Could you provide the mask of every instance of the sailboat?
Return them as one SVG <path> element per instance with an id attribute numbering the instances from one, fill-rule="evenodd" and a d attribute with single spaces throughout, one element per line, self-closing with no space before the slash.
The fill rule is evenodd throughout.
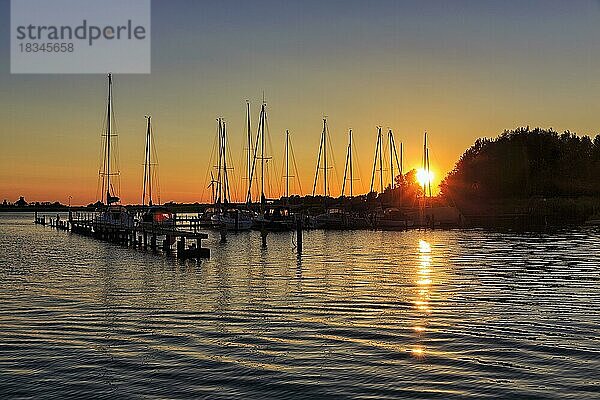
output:
<path id="1" fill-rule="evenodd" d="M 225 122 L 222 118 L 218 118 L 218 155 L 216 187 L 216 196 L 214 209 L 209 217 L 213 228 L 239 231 L 251 229 L 253 222 L 250 213 L 241 210 L 230 205 L 229 199 L 231 198 L 229 184 L 229 180 L 227 162 L 227 131 Z"/>
<path id="2" fill-rule="evenodd" d="M 259 215 L 254 218 L 253 228 L 262 230 L 263 229 L 274 231 L 286 231 L 292 229 L 294 222 L 293 217 L 290 212 L 289 207 L 268 204 L 265 192 L 265 175 L 266 162 L 272 158 L 265 155 L 266 128 L 267 120 L 266 102 L 263 100 L 259 117 L 259 121 L 253 153 L 252 164 L 249 169 L 250 175 L 246 200 L 248 205 L 252 203 L 252 187 L 257 169 L 257 161 L 260 160 L 260 198 Z"/>
<path id="3" fill-rule="evenodd" d="M 144 116 L 147 120 L 146 129 L 146 142 L 145 147 L 144 170 L 142 197 L 142 203 L 143 211 L 138 223 L 143 226 L 164 227 L 175 227 L 176 221 L 174 214 L 169 211 L 166 207 L 160 205 L 160 195 L 158 183 L 158 176 L 157 169 L 158 165 L 154 140 L 154 134 L 151 121 L 151 115 Z M 153 194 L 158 200 L 158 204 L 153 203 Z"/>
<path id="4" fill-rule="evenodd" d="M 291 146 L 289 130 L 286 130 L 285 141 L 285 183 L 284 204 L 276 205 L 272 204 L 265 207 L 262 217 L 258 222 L 258 224 L 264 224 L 267 230 L 274 231 L 287 231 L 293 229 L 296 221 L 289 204 L 290 192 L 290 183 L 289 179 L 293 177 L 290 173 L 290 158 Z"/>
<path id="5" fill-rule="evenodd" d="M 350 216 L 346 211 L 341 208 L 328 206 L 327 201 L 330 194 L 328 178 L 328 172 L 331 167 L 328 164 L 328 139 L 330 139 L 327 118 L 324 117 L 319 150 L 312 193 L 315 197 L 319 174 L 322 169 L 324 204 L 324 212 L 315 216 L 312 221 L 312 226 L 316 228 L 325 229 L 348 229 Z"/>
<path id="6" fill-rule="evenodd" d="M 338 229 L 342 230 L 349 229 L 357 229 L 368 228 L 370 224 L 367 218 L 341 207 L 326 208 L 325 212 L 314 217 L 314 226 L 318 228 L 329 229 Z M 344 197 L 346 189 L 346 182 L 349 181 L 350 200 L 353 196 L 354 173 L 353 162 L 353 140 L 352 129 L 350 129 L 348 136 L 348 143 L 341 196 Z M 325 163 L 325 172 L 327 167 Z M 323 161 L 326 162 L 326 157 Z"/>
<path id="7" fill-rule="evenodd" d="M 397 207 L 387 207 L 378 218 L 376 224 L 378 228 L 386 230 L 403 230 L 413 225 L 413 220 L 406 215 L 402 210 L 399 203 Z M 392 203 L 395 203 L 394 196 L 396 196 L 396 192 L 395 171 L 397 171 L 401 177 L 403 173 L 403 143 L 400 141 L 400 158 L 398 155 L 394 135 L 391 129 L 389 129 L 388 134 L 389 159 L 390 175 L 390 187 L 391 189 Z"/>
<path id="8" fill-rule="evenodd" d="M 112 139 L 117 137 L 114 128 L 114 120 L 113 99 L 112 86 L 113 82 L 111 73 L 107 74 L 108 84 L 107 109 L 105 130 L 103 133 L 104 140 L 103 147 L 103 160 L 102 167 L 99 173 L 99 177 L 101 181 L 101 198 L 100 202 L 103 204 L 95 220 L 96 227 L 101 226 L 113 226 L 123 228 L 129 228 L 134 226 L 134 220 L 133 215 L 128 212 L 126 208 L 118 204 L 120 199 L 114 185 L 111 181 L 111 177 L 119 178 L 120 172 L 117 170 L 113 171 L 111 168 L 112 156 Z"/>

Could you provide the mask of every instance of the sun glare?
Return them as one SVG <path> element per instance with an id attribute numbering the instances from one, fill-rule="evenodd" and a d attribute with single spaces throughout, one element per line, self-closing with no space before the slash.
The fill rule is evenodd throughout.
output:
<path id="1" fill-rule="evenodd" d="M 417 180 L 421 187 L 429 184 L 433 181 L 434 176 L 433 172 L 421 168 L 417 170 L 416 178 Z"/>

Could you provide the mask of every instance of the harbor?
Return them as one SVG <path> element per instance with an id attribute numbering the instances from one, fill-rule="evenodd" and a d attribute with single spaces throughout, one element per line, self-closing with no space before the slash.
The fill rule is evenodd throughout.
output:
<path id="1" fill-rule="evenodd" d="M 569 399 L 600 399 L 600 143 L 598 131 L 599 3 L 588 0 L 507 2 L 497 1 L 312 1 L 0 0 L 1 71 L 0 75 L 0 399 L 410 400 Z"/>

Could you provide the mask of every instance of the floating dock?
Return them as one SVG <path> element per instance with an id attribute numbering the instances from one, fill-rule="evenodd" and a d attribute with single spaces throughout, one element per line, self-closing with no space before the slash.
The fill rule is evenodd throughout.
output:
<path id="1" fill-rule="evenodd" d="M 137 248 L 150 249 L 154 251 L 162 250 L 166 254 L 174 254 L 180 259 L 195 258 L 210 258 L 210 249 L 202 247 L 202 240 L 208 239 L 208 234 L 200 232 L 196 229 L 186 230 L 176 224 L 171 226 L 155 223 L 121 224 L 107 223 L 100 220 L 98 213 L 78 213 L 74 215 L 70 214 L 68 219 L 61 219 L 59 214 L 54 219 L 43 216 L 39 217 L 35 212 L 34 223 L 62 230 L 67 230 L 71 232 L 109 242 Z"/>

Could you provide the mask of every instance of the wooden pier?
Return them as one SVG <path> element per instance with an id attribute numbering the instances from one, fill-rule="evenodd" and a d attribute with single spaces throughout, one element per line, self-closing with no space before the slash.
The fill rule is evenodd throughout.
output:
<path id="1" fill-rule="evenodd" d="M 98 213 L 82 213 L 70 214 L 68 219 L 61 219 L 59 214 L 55 218 L 44 216 L 38 217 L 36 212 L 34 219 L 34 223 L 47 226 L 61 230 L 70 230 L 71 232 L 109 242 L 137 248 L 150 249 L 154 251 L 161 251 L 166 254 L 174 254 L 180 259 L 195 258 L 210 258 L 210 249 L 202 247 L 202 240 L 208 239 L 208 234 L 199 232 L 196 226 L 186 225 L 194 230 L 183 230 L 184 226 L 142 222 L 135 224 L 122 224 L 108 223 L 101 220 Z"/>

